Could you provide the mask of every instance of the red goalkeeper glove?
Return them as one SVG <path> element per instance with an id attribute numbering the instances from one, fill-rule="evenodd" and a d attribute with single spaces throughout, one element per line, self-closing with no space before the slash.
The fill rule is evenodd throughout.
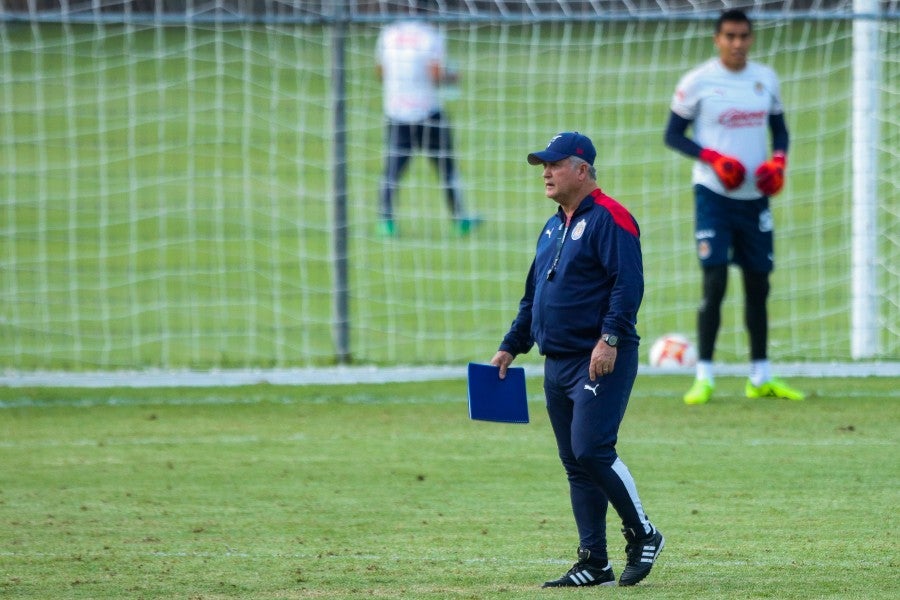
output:
<path id="1" fill-rule="evenodd" d="M 703 149 L 699 156 L 701 160 L 711 165 L 716 174 L 727 190 L 733 190 L 740 186 L 744 181 L 746 170 L 739 160 L 733 157 L 720 154 L 714 150 L 708 149 Z"/>
<path id="2" fill-rule="evenodd" d="M 784 171 L 786 167 L 786 156 L 782 153 L 775 153 L 771 160 L 765 162 L 760 165 L 755 172 L 756 180 L 756 186 L 761 192 L 767 196 L 771 196 L 776 194 L 782 189 L 784 182 Z"/>

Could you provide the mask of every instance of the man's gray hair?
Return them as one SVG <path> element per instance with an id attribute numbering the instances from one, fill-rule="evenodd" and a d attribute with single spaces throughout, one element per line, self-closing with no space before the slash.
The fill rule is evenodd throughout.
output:
<path id="1" fill-rule="evenodd" d="M 576 156 L 570 156 L 569 159 L 573 167 L 577 167 L 581 163 L 588 165 L 588 172 L 590 179 L 596 181 L 596 168 L 588 163 L 584 160 Z"/>

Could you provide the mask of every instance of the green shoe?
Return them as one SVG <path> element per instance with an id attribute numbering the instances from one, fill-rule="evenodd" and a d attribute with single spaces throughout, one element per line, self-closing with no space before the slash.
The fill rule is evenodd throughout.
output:
<path id="1" fill-rule="evenodd" d="M 391 219 L 383 219 L 378 222 L 378 233 L 379 237 L 386 238 L 391 238 L 396 237 L 397 233 L 396 232 L 395 222 Z"/>
<path id="2" fill-rule="evenodd" d="M 748 379 L 745 386 L 745 394 L 747 398 L 758 398 L 769 397 L 786 399 L 791 400 L 803 400 L 805 396 L 801 391 L 792 388 L 779 379 L 773 378 L 759 386 L 756 386 Z"/>
<path id="3" fill-rule="evenodd" d="M 714 386 L 709 379 L 702 379 L 698 378 L 694 382 L 692 386 L 684 396 L 683 399 L 686 405 L 697 405 L 707 403 L 710 399 L 714 390 Z"/>
<path id="4" fill-rule="evenodd" d="M 480 225 L 482 221 L 480 217 L 476 216 L 469 216 L 456 219 L 454 223 L 454 227 L 457 234 L 462 237 L 469 235 L 474 229 Z"/>

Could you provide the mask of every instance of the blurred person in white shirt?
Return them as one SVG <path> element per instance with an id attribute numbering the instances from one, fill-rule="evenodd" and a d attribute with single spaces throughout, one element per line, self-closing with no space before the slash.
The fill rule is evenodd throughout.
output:
<path id="1" fill-rule="evenodd" d="M 376 72 L 383 85 L 383 106 L 386 119 L 386 151 L 384 171 L 380 187 L 379 206 L 379 232 L 388 238 L 397 235 L 394 205 L 399 182 L 415 152 L 421 152 L 434 164 L 441 178 L 444 192 L 455 230 L 462 235 L 468 234 L 478 221 L 466 213 L 454 157 L 451 127 L 441 101 L 439 90 L 442 85 L 455 84 L 459 75 L 447 68 L 446 39 L 438 28 L 420 18 L 424 11 L 425 0 L 408 0 L 409 17 L 387 26 L 379 34 L 376 45 Z"/>

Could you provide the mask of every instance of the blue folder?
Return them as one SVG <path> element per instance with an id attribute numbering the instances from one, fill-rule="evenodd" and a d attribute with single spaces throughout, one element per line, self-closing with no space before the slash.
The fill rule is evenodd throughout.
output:
<path id="1" fill-rule="evenodd" d="M 529 423 L 524 367 L 508 367 L 505 379 L 499 379 L 499 368 L 488 364 L 468 363 L 468 395 L 469 415 L 470 419 L 510 423 Z"/>

